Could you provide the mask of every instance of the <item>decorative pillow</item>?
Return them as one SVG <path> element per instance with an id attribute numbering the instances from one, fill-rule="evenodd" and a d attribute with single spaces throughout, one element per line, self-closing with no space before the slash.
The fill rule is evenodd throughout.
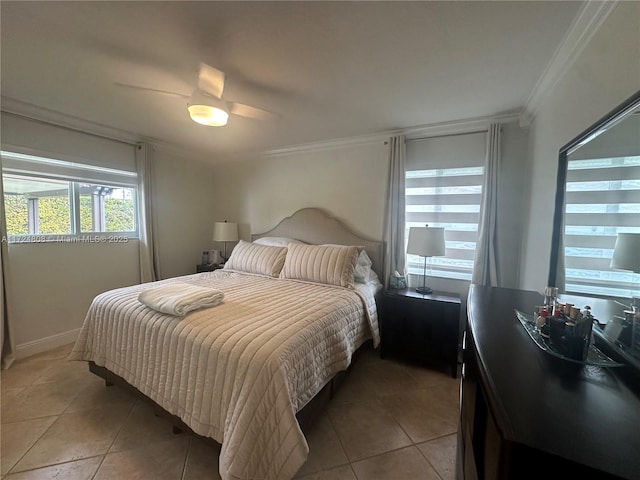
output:
<path id="1" fill-rule="evenodd" d="M 287 247 L 277 247 L 257 244 L 240 240 L 233 250 L 230 257 L 223 268 L 233 270 L 275 277 L 279 275 L 285 261 L 287 251 Z"/>
<path id="2" fill-rule="evenodd" d="M 353 288 L 355 266 L 360 251 L 358 247 L 350 246 L 309 245 L 304 244 L 290 244 L 280 276 L 282 278 L 301 280 Z"/>
<path id="3" fill-rule="evenodd" d="M 370 279 L 371 273 L 376 274 L 371 270 L 372 262 L 370 258 L 362 246 L 357 246 L 360 252 L 356 264 L 354 271 L 354 281 L 357 283 L 368 283 Z M 345 245 L 331 244 L 324 244 L 324 246 L 329 246 L 340 247 Z"/>
<path id="4" fill-rule="evenodd" d="M 257 244 L 271 246 L 286 247 L 290 243 L 304 244 L 304 242 L 295 239 L 284 237 L 264 237 L 256 239 L 252 243 Z"/>

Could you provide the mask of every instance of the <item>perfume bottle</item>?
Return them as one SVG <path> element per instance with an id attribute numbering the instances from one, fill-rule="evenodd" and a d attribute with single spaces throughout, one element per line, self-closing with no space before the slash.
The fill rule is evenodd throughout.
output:
<path id="1" fill-rule="evenodd" d="M 548 310 L 544 307 L 540 309 L 539 314 L 536 320 L 536 326 L 538 330 L 543 337 L 548 338 L 548 328 L 549 330 L 548 321 Z"/>

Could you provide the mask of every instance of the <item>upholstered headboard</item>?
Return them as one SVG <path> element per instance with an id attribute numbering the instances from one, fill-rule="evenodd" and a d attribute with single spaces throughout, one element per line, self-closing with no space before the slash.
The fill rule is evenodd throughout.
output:
<path id="1" fill-rule="evenodd" d="M 311 244 L 335 244 L 363 246 L 372 262 L 372 268 L 382 280 L 384 242 L 369 239 L 356 234 L 340 221 L 319 208 L 304 208 L 295 212 L 289 217 L 285 218 L 272 229 L 266 232 L 251 235 L 252 240 L 267 236 L 292 238 Z"/>

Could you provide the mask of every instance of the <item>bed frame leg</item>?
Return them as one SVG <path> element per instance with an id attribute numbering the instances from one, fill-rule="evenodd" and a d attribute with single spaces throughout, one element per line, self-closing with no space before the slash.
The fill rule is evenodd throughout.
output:
<path id="1" fill-rule="evenodd" d="M 114 385 L 115 384 L 107 380 L 105 380 L 105 385 L 106 387 L 110 387 Z"/>
<path id="2" fill-rule="evenodd" d="M 175 436 L 176 435 L 183 433 L 183 430 L 176 426 L 172 426 L 172 432 Z"/>

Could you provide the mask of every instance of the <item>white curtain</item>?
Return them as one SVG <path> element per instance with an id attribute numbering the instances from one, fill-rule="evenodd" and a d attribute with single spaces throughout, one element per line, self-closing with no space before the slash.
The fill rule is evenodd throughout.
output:
<path id="1" fill-rule="evenodd" d="M 389 286 L 389 276 L 397 271 L 404 276 L 405 262 L 405 186 L 406 164 L 406 141 L 404 135 L 390 138 L 390 166 L 387 203 L 386 207 L 385 230 L 385 247 L 384 280 L 385 287 Z"/>
<path id="2" fill-rule="evenodd" d="M 10 367 L 15 358 L 15 348 L 11 323 L 11 315 L 8 298 L 8 290 L 9 286 L 7 281 L 8 277 L 8 246 L 4 200 L 3 184 L 1 174 L 0 177 L 0 235 L 1 239 L 0 254 L 0 288 L 1 292 L 0 301 L 0 316 L 1 324 L 0 334 L 1 356 L 1 368 L 6 369 Z M 0 173 L 2 169 L 2 161 L 0 156 Z"/>
<path id="3" fill-rule="evenodd" d="M 472 284 L 491 286 L 502 286 L 502 280 L 498 240 L 498 188 L 498 180 L 501 161 L 500 145 L 501 141 L 501 124 L 491 124 L 488 131 L 487 138 L 484 177 L 482 191 L 482 201 L 477 242 L 476 247 L 474 267 L 472 278 Z"/>
<path id="4" fill-rule="evenodd" d="M 157 229 L 154 213 L 153 203 L 154 175 L 153 146 L 148 144 L 144 143 L 138 145 L 136 151 L 136 165 L 138 184 L 139 241 L 140 263 L 140 278 L 142 283 L 155 281 L 161 278 L 158 252 Z"/>

